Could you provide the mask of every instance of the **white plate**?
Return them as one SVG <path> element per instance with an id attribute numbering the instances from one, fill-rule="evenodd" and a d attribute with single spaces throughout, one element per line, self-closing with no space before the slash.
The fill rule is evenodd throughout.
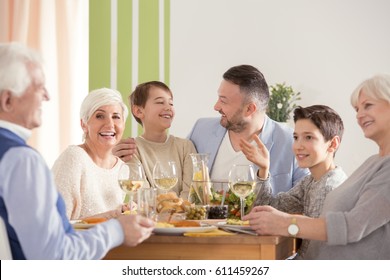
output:
<path id="1" fill-rule="evenodd" d="M 87 229 L 92 227 L 96 225 L 97 224 L 89 224 L 81 222 L 81 220 L 71 220 L 70 222 L 74 229 Z"/>
<path id="2" fill-rule="evenodd" d="M 217 226 L 219 224 L 225 222 L 226 224 L 226 219 L 207 219 L 205 220 L 188 220 L 186 221 L 191 221 L 200 222 L 202 226 L 203 225 L 213 225 Z"/>
<path id="3" fill-rule="evenodd" d="M 182 235 L 183 233 L 190 232 L 209 232 L 214 230 L 218 228 L 217 227 L 210 225 L 203 225 L 205 226 L 197 227 L 180 227 L 160 228 L 156 228 L 152 231 L 156 234 L 165 235 Z"/>

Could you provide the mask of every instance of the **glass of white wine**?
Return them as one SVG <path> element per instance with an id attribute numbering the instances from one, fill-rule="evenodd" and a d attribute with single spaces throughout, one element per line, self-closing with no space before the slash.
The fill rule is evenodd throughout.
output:
<path id="1" fill-rule="evenodd" d="M 153 169 L 153 179 L 156 186 L 158 188 L 166 193 L 176 185 L 178 181 L 178 177 L 176 163 L 173 161 L 157 161 Z"/>
<path id="2" fill-rule="evenodd" d="M 234 164 L 229 173 L 229 187 L 234 194 L 240 198 L 241 213 L 241 220 L 244 215 L 245 202 L 245 198 L 253 192 L 256 185 L 256 176 L 254 166 L 249 164 L 248 165 L 244 165 Z"/>
<path id="3" fill-rule="evenodd" d="M 142 165 L 139 163 L 123 163 L 119 171 L 118 179 L 119 185 L 124 192 L 129 196 L 129 208 L 131 212 L 133 209 L 133 203 L 134 195 L 143 185 L 145 181 L 144 171 Z"/>

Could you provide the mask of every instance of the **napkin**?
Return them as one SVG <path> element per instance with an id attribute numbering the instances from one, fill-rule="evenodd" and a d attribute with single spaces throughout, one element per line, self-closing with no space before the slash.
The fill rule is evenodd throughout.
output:
<path id="1" fill-rule="evenodd" d="M 231 233 L 218 229 L 208 232 L 186 232 L 183 234 L 184 236 L 193 237 L 204 237 L 221 236 L 227 236 L 236 235 L 236 233 Z"/>

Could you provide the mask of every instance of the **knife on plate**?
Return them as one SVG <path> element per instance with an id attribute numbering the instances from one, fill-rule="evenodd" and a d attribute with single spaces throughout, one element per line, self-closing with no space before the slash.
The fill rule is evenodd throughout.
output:
<path id="1" fill-rule="evenodd" d="M 251 230 L 247 230 L 239 228 L 226 226 L 227 225 L 222 225 L 224 226 L 217 226 L 220 228 L 227 231 L 233 232 L 237 232 L 251 235 L 258 236 L 258 235 L 255 231 Z"/>

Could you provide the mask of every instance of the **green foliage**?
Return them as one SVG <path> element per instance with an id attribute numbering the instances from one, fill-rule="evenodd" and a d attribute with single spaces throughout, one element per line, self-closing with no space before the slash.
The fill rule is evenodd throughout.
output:
<path id="1" fill-rule="evenodd" d="M 240 198 L 237 196 L 229 189 L 225 194 L 225 198 L 224 205 L 228 205 L 228 218 L 231 219 L 240 219 L 241 214 L 240 211 Z M 253 208 L 253 204 L 255 200 L 256 195 L 252 192 L 245 200 L 245 214 L 248 214 L 251 210 Z M 222 200 L 222 191 L 215 191 L 212 187 L 211 191 L 212 195 L 211 203 L 215 205 L 220 205 Z"/>
<path id="2" fill-rule="evenodd" d="M 267 115 L 272 119 L 279 122 L 286 122 L 290 117 L 291 112 L 298 106 L 295 102 L 301 100 L 300 93 L 293 90 L 291 86 L 286 86 L 285 83 L 279 84 L 278 83 L 270 87 L 270 98 L 267 111 Z"/>

